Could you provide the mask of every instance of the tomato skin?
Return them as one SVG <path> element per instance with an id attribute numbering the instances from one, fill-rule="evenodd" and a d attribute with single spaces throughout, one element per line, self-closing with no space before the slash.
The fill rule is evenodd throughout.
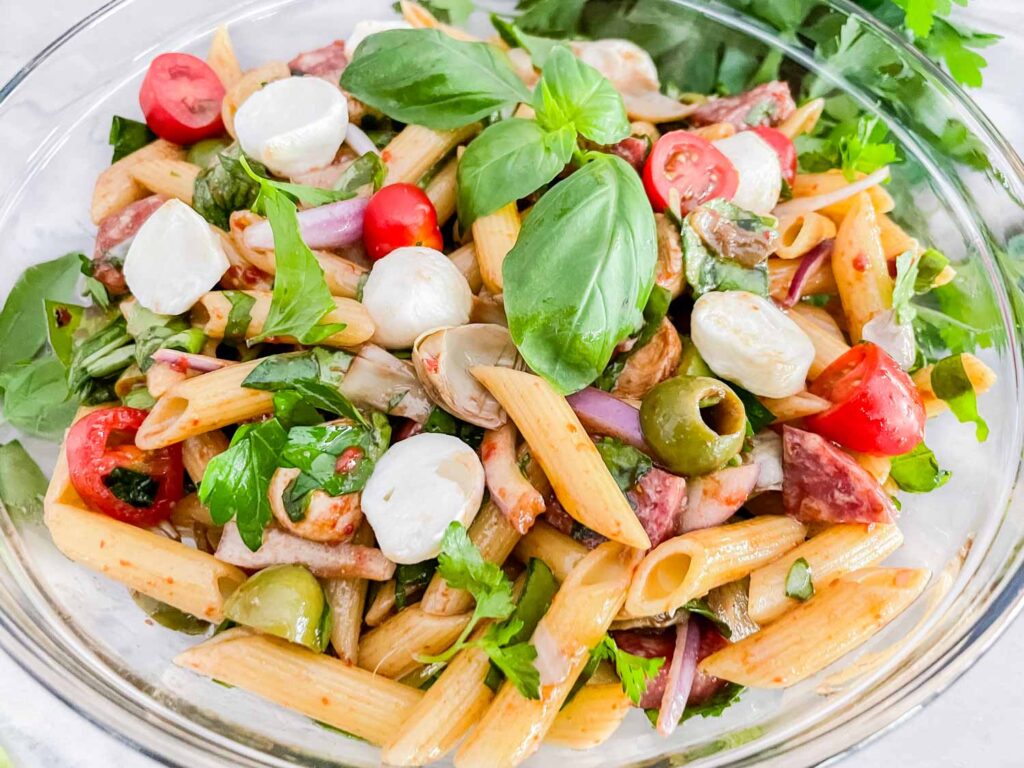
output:
<path id="1" fill-rule="evenodd" d="M 792 140 L 778 129 L 767 126 L 761 126 L 751 129 L 771 146 L 778 156 L 783 178 L 788 184 L 792 185 L 797 171 L 797 154 L 795 146 Z"/>
<path id="2" fill-rule="evenodd" d="M 895 456 L 913 449 L 923 439 L 926 416 L 918 391 L 909 377 L 888 354 L 875 344 L 865 342 L 855 346 L 838 358 L 815 379 L 810 388 L 811 393 L 830 400 L 834 405 L 823 412 L 806 417 L 805 422 L 808 429 L 847 448 L 874 455 Z"/>
<path id="3" fill-rule="evenodd" d="M 668 132 L 660 137 L 649 154 L 643 170 L 643 183 L 652 205 L 658 213 L 668 206 L 670 190 L 675 189 L 679 192 L 681 200 L 681 213 L 685 215 L 702 203 L 714 198 L 723 197 L 729 199 L 735 194 L 739 182 L 738 173 L 729 159 L 703 137 L 683 130 Z"/>
<path id="4" fill-rule="evenodd" d="M 177 53 L 166 53 L 158 56 L 152 61 L 140 89 L 139 103 L 148 125 L 159 137 L 171 142 L 184 145 L 220 135 L 224 132 L 221 110 L 225 90 L 218 76 L 203 60 L 189 54 Z"/>
<path id="5" fill-rule="evenodd" d="M 438 226 L 436 210 L 426 193 L 415 185 L 400 183 L 384 187 L 372 196 L 366 208 L 363 227 L 363 239 L 369 257 L 376 262 L 395 249 L 406 246 L 424 246 L 440 250 L 443 246 L 443 240 Z"/>
<path id="6" fill-rule="evenodd" d="M 142 410 L 120 406 L 100 409 L 85 415 L 71 427 L 64 443 L 71 483 L 88 506 L 95 511 L 126 523 L 146 527 L 156 525 L 170 517 L 174 505 L 183 495 L 183 464 L 180 444 L 145 452 L 134 445 L 134 437 L 148 413 Z M 158 485 L 153 504 L 147 507 L 137 507 L 117 497 L 104 483 L 104 479 L 116 468 L 130 469 L 150 476 Z"/>

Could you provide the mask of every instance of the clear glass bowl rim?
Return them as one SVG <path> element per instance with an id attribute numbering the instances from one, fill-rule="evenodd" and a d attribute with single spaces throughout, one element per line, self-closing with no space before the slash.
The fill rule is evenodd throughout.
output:
<path id="1" fill-rule="evenodd" d="M 32 620 L 26 615 L 10 615 L 0 610 L 0 649 L 52 694 L 107 733 L 141 753 L 165 765 L 198 768 L 285 766 L 293 764 L 207 732 L 200 737 L 180 714 L 160 721 L 150 717 L 145 709 L 108 681 L 100 680 L 77 659 L 43 635 L 26 631 Z M 1024 560 L 1020 562 L 974 623 L 959 632 L 906 683 L 849 718 L 815 724 L 805 734 L 786 735 L 763 750 L 738 755 L 728 766 L 796 766 L 830 764 L 878 738 L 920 710 L 950 686 L 990 649 L 1024 606 Z M 990 150 L 995 150 L 1011 172 L 1006 179 L 1018 199 L 1024 199 L 1024 162 L 995 126 L 955 81 L 913 46 L 850 0 L 821 0 L 859 22 L 911 60 L 932 81 L 943 87 L 944 96 L 972 118 L 974 132 Z M 0 87 L 0 105 L 42 63 L 79 33 L 102 21 L 105 16 L 136 0 L 110 0 L 67 29 L 32 58 Z M 794 49 L 778 40 L 775 31 L 748 17 L 733 25 L 747 32 L 762 30 L 764 37 L 791 56 Z M 738 11 L 718 5 L 708 13 L 718 20 L 741 17 Z M 1018 459 L 1015 492 L 1024 480 L 1021 463 Z M 1020 349 L 1011 347 L 1020 381 Z M 650 764 L 672 765 L 670 756 Z M 681 0 L 682 4 L 694 7 L 699 0 Z M 801 54 L 794 57 L 814 69 Z M 1015 317 L 1018 329 L 1024 318 Z"/>

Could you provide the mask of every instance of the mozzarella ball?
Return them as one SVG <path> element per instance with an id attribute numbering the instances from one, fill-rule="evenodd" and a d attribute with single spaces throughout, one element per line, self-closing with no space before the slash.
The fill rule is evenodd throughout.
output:
<path id="1" fill-rule="evenodd" d="M 387 558 L 399 564 L 415 564 L 439 555 L 444 532 L 453 521 L 468 527 L 481 506 L 485 482 L 484 469 L 476 453 L 465 443 L 454 436 L 435 433 L 421 433 L 395 444 L 379 459 L 362 493 L 361 502 L 363 512 L 376 537 L 380 549 Z"/>
<path id="2" fill-rule="evenodd" d="M 345 44 L 346 54 L 351 58 L 355 53 L 360 43 L 367 37 L 380 32 L 398 29 L 412 29 L 411 25 L 404 21 L 398 20 L 387 21 L 377 20 L 363 20 L 356 23 Z"/>
<path id="3" fill-rule="evenodd" d="M 141 306 L 157 314 L 176 315 L 187 311 L 206 293 L 214 287 L 230 266 L 219 238 L 205 219 L 181 200 L 171 199 L 162 205 L 143 223 L 128 249 L 123 268 L 126 284 Z"/>
<path id="4" fill-rule="evenodd" d="M 716 141 L 712 144 L 731 161 L 737 171 L 739 179 L 738 188 L 732 198 L 733 203 L 742 208 L 762 215 L 769 214 L 777 203 L 781 193 L 782 177 L 781 165 L 778 156 L 772 147 L 753 131 L 744 131 L 727 138 Z"/>
<path id="5" fill-rule="evenodd" d="M 704 360 L 715 373 L 757 395 L 779 399 L 804 390 L 808 370 L 815 356 L 813 344 L 803 331 L 770 300 L 746 291 L 727 291 L 705 293 L 695 303 L 691 318 L 691 334 L 693 343 Z"/>
<path id="6" fill-rule="evenodd" d="M 408 349 L 422 333 L 441 327 L 467 325 L 472 304 L 472 292 L 465 278 L 448 257 L 431 247 L 409 246 L 396 249 L 375 263 L 364 286 L 362 301 L 377 327 L 372 341 L 383 347 L 393 349 Z"/>
<path id="7" fill-rule="evenodd" d="M 259 160 L 278 176 L 293 177 L 327 165 L 332 162 L 345 137 L 348 125 L 348 108 L 346 96 L 337 87 L 319 77 L 290 77 L 269 83 L 244 101 L 235 115 L 234 125 L 238 140 L 245 153 Z"/>

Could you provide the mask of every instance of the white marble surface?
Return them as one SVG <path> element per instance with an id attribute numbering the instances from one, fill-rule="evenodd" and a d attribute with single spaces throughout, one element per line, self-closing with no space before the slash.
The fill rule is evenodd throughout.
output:
<path id="1" fill-rule="evenodd" d="M 1021 660 L 1024 656 L 1024 619 L 1017 621 L 986 656 L 957 683 L 916 717 L 841 762 L 842 768 L 872 768 L 889 764 L 906 768 L 965 768 L 983 765 L 987 768 L 1007 768 L 1024 765 L 1018 727 L 1024 720 L 1024 687 L 1020 683 Z M 6 657 L 0 654 L 0 744 L 9 754 L 15 768 L 156 768 L 157 764 L 105 734 L 57 700 Z M 1024 54 L 1024 3 L 1019 0 L 973 0 L 968 19 L 980 28 L 1001 32 L 1007 39 L 985 53 L 990 63 L 984 88 L 973 95 L 1019 150 L 1024 150 L 1024 123 L 1019 118 L 1019 66 Z M 80 17 L 99 5 L 98 0 L 0 0 L 0 83 L 6 80 L 31 56 Z"/>

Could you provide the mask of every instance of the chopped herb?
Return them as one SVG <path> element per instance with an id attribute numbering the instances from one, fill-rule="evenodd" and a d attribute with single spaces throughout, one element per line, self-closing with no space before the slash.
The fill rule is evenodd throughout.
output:
<path id="1" fill-rule="evenodd" d="M 793 562 L 787 574 L 785 585 L 785 594 L 789 597 L 804 601 L 810 599 L 814 593 L 811 569 L 806 558 L 800 557 Z"/>
<path id="2" fill-rule="evenodd" d="M 111 472 L 102 478 L 103 483 L 115 497 L 136 508 L 146 508 L 153 505 L 160 485 L 149 475 L 123 467 L 115 467 Z"/>
<path id="3" fill-rule="evenodd" d="M 43 512 L 42 501 L 48 485 L 47 478 L 19 441 L 14 440 L 0 446 L 0 502 L 10 515 L 25 518 L 38 518 Z"/>
<path id="4" fill-rule="evenodd" d="M 603 437 L 597 441 L 596 446 L 605 464 L 620 489 L 625 492 L 635 487 L 638 481 L 653 468 L 653 461 L 645 454 L 615 438 Z"/>
<path id="5" fill-rule="evenodd" d="M 953 355 L 937 362 L 933 367 L 930 378 L 931 387 L 936 396 L 945 401 L 954 415 L 961 423 L 974 422 L 976 426 L 976 437 L 979 442 L 983 442 L 987 439 L 989 431 L 988 425 L 980 415 L 978 410 L 976 394 L 972 383 L 964 368 L 962 355 Z"/>
<path id="6" fill-rule="evenodd" d="M 395 606 L 396 612 L 400 612 L 410 604 L 416 602 L 418 597 L 422 595 L 434 574 L 437 566 L 436 560 L 429 560 L 419 563 L 410 565 L 404 564 L 398 564 L 395 571 Z"/>
<path id="7" fill-rule="evenodd" d="M 348 353 L 317 347 L 300 353 L 277 355 L 264 359 L 242 382 L 243 387 L 273 392 L 293 390 L 303 396 L 310 405 L 320 410 L 350 419 L 364 426 L 369 424 L 366 418 L 339 390 L 339 386 L 352 361 L 352 357 Z"/>
<path id="8" fill-rule="evenodd" d="M 225 231 L 229 229 L 229 217 L 232 212 L 251 208 L 255 203 L 260 191 L 260 185 L 248 175 L 240 161 L 245 157 L 236 144 L 219 153 L 217 163 L 201 171 L 194 182 L 192 207 L 209 222 Z M 245 158 L 252 169 L 261 176 L 268 171 L 262 164 L 250 158 Z"/>
<path id="9" fill-rule="evenodd" d="M 624 691 L 634 703 L 638 704 L 648 685 L 658 674 L 665 662 L 664 658 L 645 658 L 621 650 L 611 636 L 606 634 L 602 641 L 590 652 L 599 662 L 605 660 L 613 663 L 622 685 Z"/>
<path id="10" fill-rule="evenodd" d="M 919 493 L 929 492 L 944 485 L 949 479 L 952 473 L 939 467 L 935 454 L 922 442 L 909 452 L 892 458 L 891 463 L 890 477 L 903 491 Z"/>
<path id="11" fill-rule="evenodd" d="M 474 449 L 478 449 L 484 435 L 484 429 L 463 421 L 453 416 L 439 407 L 435 406 L 422 426 L 424 432 L 454 435 Z M 402 398 L 408 393 L 401 393 Z"/>
<path id="12" fill-rule="evenodd" d="M 145 123 L 115 115 L 112 119 L 108 142 L 113 148 L 113 155 L 111 161 L 113 163 L 149 144 L 157 138 Z"/>
<path id="13" fill-rule="evenodd" d="M 224 331 L 224 338 L 228 340 L 244 340 L 246 332 L 251 322 L 251 310 L 256 301 L 254 297 L 241 291 L 230 290 L 222 292 L 224 296 L 231 305 Z"/>

